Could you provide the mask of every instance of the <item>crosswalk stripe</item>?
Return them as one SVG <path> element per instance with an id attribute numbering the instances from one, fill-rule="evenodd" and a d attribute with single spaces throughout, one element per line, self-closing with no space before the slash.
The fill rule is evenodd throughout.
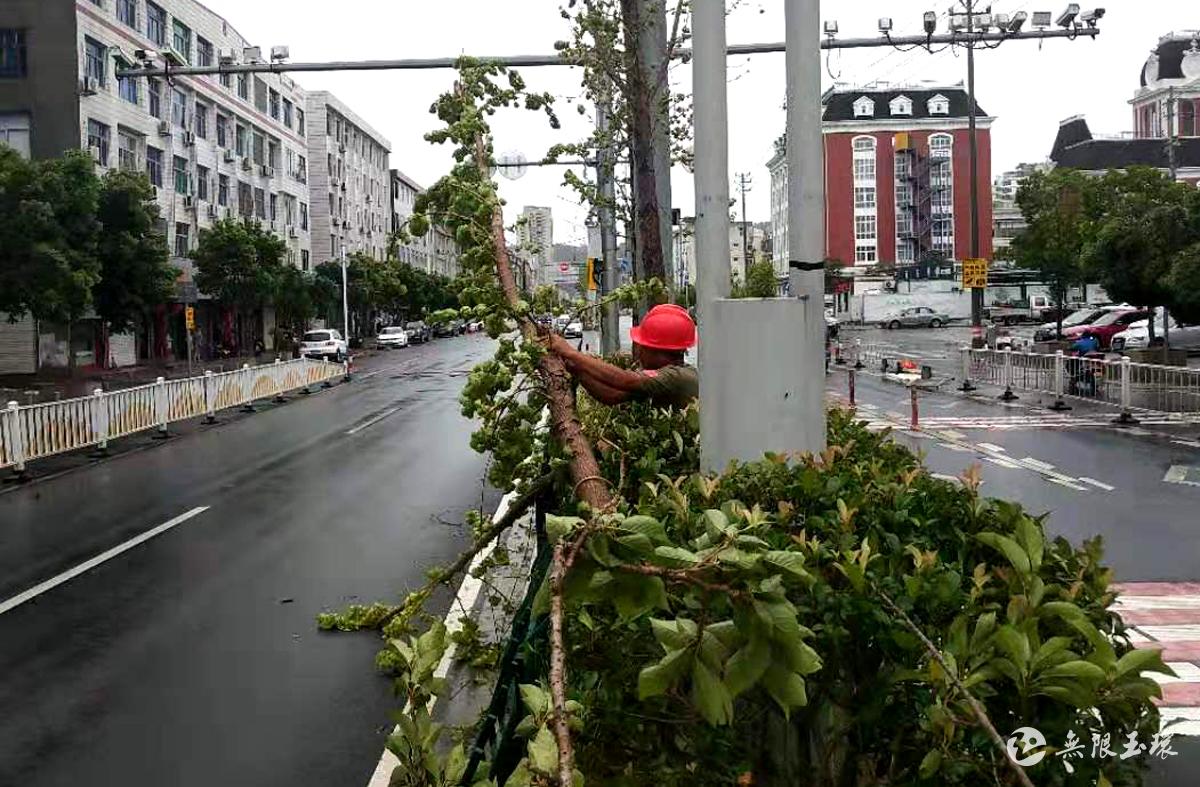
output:
<path id="1" fill-rule="evenodd" d="M 1006 452 L 1005 448 L 994 444 L 982 442 L 977 444 L 979 447 L 991 452 L 1002 453 Z"/>
<path id="2" fill-rule="evenodd" d="M 1159 707 L 1163 730 L 1175 736 L 1200 736 L 1200 707 Z"/>
<path id="3" fill-rule="evenodd" d="M 1144 673 L 1161 685 L 1167 685 L 1181 683 L 1200 683 L 1200 667 L 1190 662 L 1167 662 L 1166 666 L 1176 673 L 1175 677 L 1159 673 Z"/>
<path id="4" fill-rule="evenodd" d="M 1110 492 L 1115 490 L 1115 487 L 1106 483 L 1087 477 L 1079 477 L 1080 481 Z"/>
<path id="5" fill-rule="evenodd" d="M 1120 595 L 1114 603 L 1115 608 L 1122 612 L 1129 610 L 1162 610 L 1166 609 L 1183 610 L 1197 610 L 1200 618 L 1200 595 L 1185 594 L 1181 595 Z"/>
<path id="6" fill-rule="evenodd" d="M 1153 639 L 1159 642 L 1186 641 L 1200 641 L 1200 624 L 1183 624 L 1181 625 L 1144 625 L 1138 626 L 1139 630 Z"/>
<path id="7" fill-rule="evenodd" d="M 1020 460 L 1025 465 L 1044 470 L 1054 470 L 1056 466 L 1031 457 L 1026 457 Z"/>

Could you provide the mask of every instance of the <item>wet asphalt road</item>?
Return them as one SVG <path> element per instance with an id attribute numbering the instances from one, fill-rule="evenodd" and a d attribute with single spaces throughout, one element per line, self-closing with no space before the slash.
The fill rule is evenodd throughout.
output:
<path id="1" fill-rule="evenodd" d="M 0 496 L 0 602 L 194 508 L 209 507 L 178 526 L 0 616 L 0 785 L 30 787 L 61 785 L 362 785 L 375 766 L 389 722 L 389 688 L 372 667 L 378 640 L 374 635 L 320 634 L 313 623 L 316 613 L 353 602 L 389 599 L 423 581 L 425 570 L 454 556 L 464 541 L 458 524 L 469 507 L 493 508 L 498 496 L 483 486 L 484 460 L 467 446 L 472 425 L 460 416 L 457 397 L 469 368 L 491 350 L 484 336 L 466 336 L 373 357 L 363 364 L 355 381 L 141 451 Z"/>

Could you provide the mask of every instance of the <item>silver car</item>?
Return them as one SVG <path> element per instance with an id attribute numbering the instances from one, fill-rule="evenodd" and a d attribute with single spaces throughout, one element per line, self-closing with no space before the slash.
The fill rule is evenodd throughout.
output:
<path id="1" fill-rule="evenodd" d="M 923 327 L 938 328 L 947 325 L 951 318 L 946 314 L 937 312 L 928 307 L 911 307 L 884 317 L 879 323 L 880 327 L 891 329 L 897 329 L 903 327 Z"/>

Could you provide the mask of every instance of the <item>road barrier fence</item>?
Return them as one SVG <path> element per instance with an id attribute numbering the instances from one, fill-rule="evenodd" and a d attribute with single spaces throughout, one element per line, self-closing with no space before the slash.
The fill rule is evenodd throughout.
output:
<path id="1" fill-rule="evenodd" d="M 1064 399 L 1069 398 L 1099 402 L 1120 407 L 1123 417 L 1129 418 L 1136 410 L 1184 414 L 1200 414 L 1200 369 L 1136 363 L 1127 358 L 1080 357 L 1068 356 L 1061 351 L 1051 354 L 1039 354 L 1007 350 L 974 349 L 963 347 L 960 351 L 965 380 L 1004 387 L 1007 391 L 1020 390 L 1054 395 L 1056 407 L 1065 408 Z"/>
<path id="2" fill-rule="evenodd" d="M 94 395 L 22 407 L 13 400 L 0 412 L 0 468 L 12 467 L 18 473 L 24 472 L 27 462 L 71 451 L 92 447 L 104 450 L 110 440 L 150 430 L 166 435 L 170 423 L 200 416 L 212 422 L 217 411 L 239 406 L 248 406 L 258 400 L 281 397 L 286 392 L 324 383 L 349 374 L 349 365 L 301 358 L 221 372 L 207 372 L 202 376 L 170 380 L 160 377 L 154 383 L 112 392 L 96 390 Z"/>

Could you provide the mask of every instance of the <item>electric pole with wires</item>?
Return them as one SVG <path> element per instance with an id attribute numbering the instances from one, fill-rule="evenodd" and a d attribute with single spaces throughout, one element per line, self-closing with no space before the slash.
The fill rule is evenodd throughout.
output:
<path id="1" fill-rule="evenodd" d="M 741 200 L 741 213 L 742 259 L 743 263 L 742 278 L 744 284 L 747 279 L 750 265 L 752 261 L 750 249 L 748 242 L 748 226 L 746 202 L 746 193 L 752 190 L 752 176 L 748 173 L 739 173 L 737 177 Z"/>

